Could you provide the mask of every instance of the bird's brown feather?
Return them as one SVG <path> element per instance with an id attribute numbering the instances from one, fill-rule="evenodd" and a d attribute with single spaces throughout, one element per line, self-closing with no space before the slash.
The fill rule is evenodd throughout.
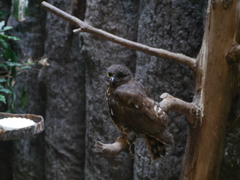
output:
<path id="1" fill-rule="evenodd" d="M 165 146 L 169 146 L 173 145 L 173 136 L 168 132 L 167 127 L 167 122 L 166 118 L 167 116 L 158 103 L 153 100 L 150 95 L 148 91 L 137 81 L 133 78 L 126 83 L 124 83 L 116 87 L 109 87 L 106 94 L 109 113 L 114 123 L 122 133 L 127 132 L 125 136 L 132 131 L 138 135 L 143 135 L 147 145 L 150 154 L 153 159 L 157 159 L 165 154 Z"/>

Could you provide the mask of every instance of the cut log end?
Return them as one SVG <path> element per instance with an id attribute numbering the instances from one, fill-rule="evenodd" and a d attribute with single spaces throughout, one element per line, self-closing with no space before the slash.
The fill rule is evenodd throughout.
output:
<path id="1" fill-rule="evenodd" d="M 163 100 L 160 102 L 160 106 L 164 109 L 163 110 L 167 112 L 167 111 L 172 110 L 181 114 L 182 114 L 187 117 L 187 121 L 193 128 L 201 127 L 201 110 L 193 103 L 189 103 L 182 100 L 174 97 L 167 93 L 164 93 L 159 97 Z"/>
<path id="2" fill-rule="evenodd" d="M 44 129 L 44 120 L 42 116 L 35 115 L 31 114 L 16 114 L 4 113 L 0 113 L 0 119 L 7 118 L 14 118 L 12 117 L 24 118 L 32 121 L 33 123 L 34 124 L 25 127 L 21 126 L 17 127 L 9 127 L 5 126 L 0 129 L 0 141 L 14 140 L 23 138 L 31 136 L 39 133 L 43 131 Z"/>

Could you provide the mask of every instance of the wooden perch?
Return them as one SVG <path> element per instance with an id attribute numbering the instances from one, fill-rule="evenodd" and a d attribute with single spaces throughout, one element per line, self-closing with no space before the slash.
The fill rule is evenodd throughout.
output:
<path id="1" fill-rule="evenodd" d="M 118 137 L 116 141 L 112 144 L 104 144 L 98 141 L 96 142 L 94 146 L 95 148 L 95 152 L 99 153 L 101 155 L 108 157 L 113 157 L 117 155 L 121 152 L 127 148 L 128 144 L 127 139 L 121 136 L 119 137 Z"/>
<path id="2" fill-rule="evenodd" d="M 240 45 L 238 44 L 233 44 L 230 48 L 226 57 L 227 62 L 231 65 L 237 65 L 239 63 L 240 55 Z"/>
<path id="3" fill-rule="evenodd" d="M 176 53 L 171 52 L 163 49 L 155 48 L 144 45 L 140 43 L 134 42 L 114 35 L 110 33 L 104 31 L 100 29 L 95 28 L 91 26 L 77 18 L 65 12 L 46 2 L 42 2 L 42 8 L 43 8 L 51 12 L 69 22 L 75 25 L 80 28 L 73 31 L 76 33 L 79 32 L 85 32 L 93 34 L 106 39 L 113 42 L 126 47 L 132 49 L 143 52 L 149 55 L 157 56 L 158 57 L 171 59 L 183 64 L 185 64 L 192 68 L 195 72 L 196 68 L 196 59 L 187 56 L 182 54 Z"/>
<path id="4" fill-rule="evenodd" d="M 167 111 L 172 110 L 179 113 L 184 115 L 187 117 L 187 121 L 194 127 L 197 127 L 201 125 L 200 123 L 199 125 L 200 115 L 200 110 L 195 104 L 186 102 L 180 99 L 176 98 L 172 96 L 167 93 L 164 93 L 159 97 L 163 99 L 160 103 L 160 105 L 163 109 L 163 110 L 167 112 Z"/>

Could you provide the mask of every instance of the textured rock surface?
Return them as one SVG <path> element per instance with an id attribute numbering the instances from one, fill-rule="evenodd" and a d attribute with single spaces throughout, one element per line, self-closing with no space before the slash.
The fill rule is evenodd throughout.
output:
<path id="1" fill-rule="evenodd" d="M 5 180 L 11 180 L 12 178 L 12 152 L 13 146 L 11 141 L 0 141 L 0 171 L 5 173 L 0 173 L 0 179 Z M 1 1 L 0 2 L 0 9 L 5 11 L 8 12 L 10 11 L 11 6 L 11 2 L 7 0 L 3 0 Z M 5 112 L 6 110 L 6 109 L 5 105 L 1 103 L 0 107 L 0 111 Z"/>
<path id="2" fill-rule="evenodd" d="M 44 46 L 44 54 L 49 60 L 51 66 L 41 73 L 42 81 L 47 96 L 45 112 L 45 117 L 46 121 L 45 126 L 45 149 L 46 153 L 45 158 L 45 179 L 79 179 L 83 178 L 85 146 L 85 94 L 84 63 L 78 47 L 78 36 L 72 33 L 73 27 L 65 21 L 60 19 L 49 12 L 46 18 L 46 38 Z M 48 2 L 70 13 L 74 13 L 72 1 L 61 1 L 53 0 Z M 78 14 L 75 16 L 82 16 L 84 15 Z"/>
<path id="3" fill-rule="evenodd" d="M 22 39 L 14 47 L 14 49 L 17 53 L 19 58 L 22 62 L 26 62 L 28 58 L 32 57 L 33 59 L 37 59 L 43 56 L 44 41 L 42 41 L 44 38 L 44 23 L 45 15 L 37 5 L 37 1 L 31 1 L 30 6 L 35 7 L 30 9 L 29 14 L 25 22 L 20 24 L 14 17 L 10 16 L 8 20 L 8 25 L 14 27 L 14 31 L 11 31 L 11 34 Z M 25 179 L 29 178 L 36 179 L 40 179 L 44 178 L 44 173 L 38 173 L 40 172 L 44 172 L 45 167 L 44 164 L 44 137 L 42 133 L 35 136 L 19 140 L 13 141 L 13 159 L 12 163 L 13 171 L 13 179 Z M 20 97 L 22 87 L 26 87 L 28 90 L 28 105 L 24 111 L 20 108 L 21 106 L 19 101 L 17 106 L 16 113 L 30 113 L 42 115 L 44 116 L 44 103 L 43 98 L 39 92 L 39 87 L 38 72 L 36 71 L 28 72 L 30 71 L 24 71 L 19 77 L 19 84 L 16 84 L 16 86 L 18 97 Z M 39 156 L 40 153 L 43 156 Z"/>
<path id="4" fill-rule="evenodd" d="M 22 87 L 26 87 L 28 91 L 28 104 L 25 110 L 21 109 L 20 101 L 16 111 L 22 113 L 31 113 L 43 115 L 45 119 L 45 131 L 41 134 L 14 142 L 13 157 L 13 179 L 83 179 L 84 174 L 85 134 L 85 81 L 84 77 L 85 71 L 84 62 L 80 53 L 78 36 L 72 33 L 73 26 L 49 13 L 45 15 L 46 12 L 40 8 L 39 1 L 31 1 L 29 14 L 25 22 L 21 23 L 17 22 L 13 17 L 9 17 L 8 24 L 15 28 L 12 34 L 22 39 L 15 48 L 18 52 L 20 58 L 24 62 L 31 57 L 36 60 L 42 57 L 46 57 L 51 65 L 47 67 L 37 66 L 38 71 L 31 71 L 23 72 L 19 77 L 19 82 L 16 86 L 19 98 Z M 72 1 L 61 2 L 53 0 L 49 2 L 63 9 L 63 10 L 74 14 L 78 8 L 77 16 L 83 19 L 84 13 L 80 8 L 80 3 L 72 4 Z M 81 6 L 85 7 L 84 1 Z"/>
<path id="5" fill-rule="evenodd" d="M 201 45 L 203 30 L 203 14 L 206 3 L 204 1 L 200 2 L 186 0 L 182 1 L 172 1 L 170 2 L 165 0 L 160 2 L 154 1 L 145 1 L 140 1 L 138 35 L 138 42 L 154 47 L 157 47 L 169 50 L 173 52 L 182 53 L 195 58 Z M 189 102 L 192 100 L 194 83 L 193 79 L 193 75 L 190 69 L 185 66 L 170 60 L 166 60 L 138 52 L 137 55 L 136 78 L 146 86 L 156 101 L 160 101 L 159 97 L 162 93 L 167 92 L 174 96 Z M 151 162 L 150 158 L 147 154 L 147 150 L 144 142 L 140 140 L 135 147 L 136 151 L 136 157 L 134 163 L 134 174 L 135 179 L 178 179 L 180 175 L 181 165 L 185 147 L 187 130 L 187 124 L 183 116 L 175 113 L 169 112 L 169 130 L 173 133 L 175 142 L 174 148 L 168 148 L 168 155 L 154 162 Z"/>
<path id="6" fill-rule="evenodd" d="M 226 141 L 222 166 L 220 177 L 221 180 L 240 179 L 240 170 L 239 172 L 240 166 L 240 145 L 239 147 L 240 131 L 240 94 L 238 94 L 235 100 L 232 110 L 232 112 L 230 117 L 228 126 L 227 131 L 227 135 L 225 141 Z"/>
<path id="7" fill-rule="evenodd" d="M 88 179 L 133 179 L 133 161 L 128 152 L 124 152 L 114 158 L 107 158 L 96 155 L 93 151 L 94 144 L 97 140 L 106 143 L 113 143 L 119 134 L 111 121 L 106 108 L 105 95 L 106 87 L 104 79 L 107 67 L 115 63 L 123 63 L 128 65 L 134 72 L 136 57 L 135 52 L 92 35 L 87 34 L 83 34 L 84 44 L 82 51 L 86 60 L 86 102 L 87 106 L 86 113 L 86 137 L 85 178 Z M 85 21 L 93 26 L 128 39 L 136 41 L 137 37 L 138 9 L 138 1 L 116 1 L 112 0 L 106 1 L 91 0 L 87 2 L 86 18 Z"/>
<path id="8" fill-rule="evenodd" d="M 22 88 L 26 86 L 28 94 L 28 104 L 25 110 L 21 109 L 21 101 L 17 102 L 16 113 L 30 113 L 42 115 L 45 119 L 45 129 L 44 133 L 31 137 L 11 142 L 0 142 L 0 167 L 4 174 L 0 173 L 0 180 L 23 179 L 53 180 L 78 179 L 102 180 L 121 179 L 137 180 L 158 179 L 178 179 L 181 169 L 181 164 L 186 141 L 187 125 L 183 116 L 172 112 L 169 113 L 169 130 L 174 134 L 175 146 L 168 149 L 168 155 L 154 162 L 151 161 L 144 142 L 139 138 L 135 145 L 135 158 L 131 159 L 128 150 L 113 158 L 102 157 L 93 153 L 93 146 L 96 141 L 107 143 L 113 143 L 119 134 L 111 121 L 106 109 L 105 98 L 106 86 L 104 82 L 107 67 L 115 63 L 124 63 L 134 72 L 137 79 L 148 88 L 155 100 L 160 101 L 159 97 L 163 92 L 167 92 L 186 101 L 191 101 L 193 94 L 193 75 L 190 69 L 173 61 L 159 58 L 130 50 L 95 36 L 83 32 L 79 36 L 72 33 L 73 26 L 50 13 L 47 13 L 39 7 L 39 0 L 30 1 L 29 15 L 24 23 L 19 23 L 11 16 L 7 22 L 16 29 L 10 33 L 22 39 L 14 47 L 20 59 L 24 62 L 31 57 L 35 60 L 46 56 L 51 66 L 47 67 L 35 66 L 40 70 L 22 72 L 16 85 L 17 94 L 20 98 Z M 195 57 L 199 51 L 203 34 L 203 25 L 206 7 L 206 2 L 189 0 L 178 1 L 116 0 L 61 1 L 57 0 L 50 0 L 48 2 L 98 28 L 102 29 L 119 36 L 151 46 L 161 48 Z M 239 136 L 237 130 L 228 134 L 223 170 L 222 179 L 229 177 L 239 179 L 239 175 L 235 172 L 239 167 L 237 140 Z M 237 117 L 239 113 L 233 114 L 233 119 Z M 236 109 L 240 103 L 236 102 Z"/>

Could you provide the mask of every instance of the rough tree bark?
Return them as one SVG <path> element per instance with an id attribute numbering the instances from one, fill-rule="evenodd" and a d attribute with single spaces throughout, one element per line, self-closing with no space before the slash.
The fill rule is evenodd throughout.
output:
<path id="1" fill-rule="evenodd" d="M 240 1 L 225 1 L 217 0 L 208 2 L 208 11 L 204 38 L 201 50 L 198 56 L 197 61 L 198 63 L 195 81 L 195 93 L 194 102 L 201 108 L 201 117 L 202 127 L 197 129 L 190 127 L 181 177 L 181 179 L 192 179 L 196 180 L 205 179 L 218 179 L 222 160 L 227 123 L 233 98 L 235 94 L 237 82 L 237 56 L 228 58 L 229 51 L 236 42 L 235 35 L 237 35 L 237 18 L 237 5 Z"/>
<path id="2" fill-rule="evenodd" d="M 227 120 L 229 115 L 233 97 L 235 95 L 237 79 L 236 80 L 238 57 L 239 57 L 238 46 L 235 45 L 237 36 L 238 39 L 237 26 L 237 4 L 240 1 L 225 1 L 217 0 L 217 1 L 208 1 L 208 13 L 203 44 L 197 59 L 197 65 L 195 71 L 195 94 L 193 99 L 194 111 L 190 112 L 189 103 L 182 103 L 183 109 L 187 109 L 187 114 L 194 113 L 196 118 L 195 119 L 188 115 L 189 119 L 188 122 L 196 121 L 200 121 L 200 127 L 190 125 L 185 157 L 183 163 L 183 167 L 181 175 L 181 179 L 218 179 L 222 159 L 224 144 L 225 133 L 227 125 Z M 88 32 L 98 35 L 114 42 L 120 42 L 119 44 L 125 45 L 122 39 L 118 40 L 110 34 L 107 34 L 108 37 L 105 36 L 105 32 L 95 31 L 95 29 L 91 32 L 89 27 L 86 28 L 86 24 L 76 23 L 80 27 L 79 31 Z M 171 103 L 167 108 L 171 109 L 171 105 L 174 105 L 173 110 L 175 107 L 176 103 Z M 165 57 L 161 52 L 158 56 Z M 192 68 L 191 64 L 187 63 L 183 63 L 188 65 Z M 183 115 L 186 115 L 186 111 L 184 111 Z M 142 46 L 136 43 L 136 46 Z M 185 60 L 188 58 L 184 56 Z"/>

